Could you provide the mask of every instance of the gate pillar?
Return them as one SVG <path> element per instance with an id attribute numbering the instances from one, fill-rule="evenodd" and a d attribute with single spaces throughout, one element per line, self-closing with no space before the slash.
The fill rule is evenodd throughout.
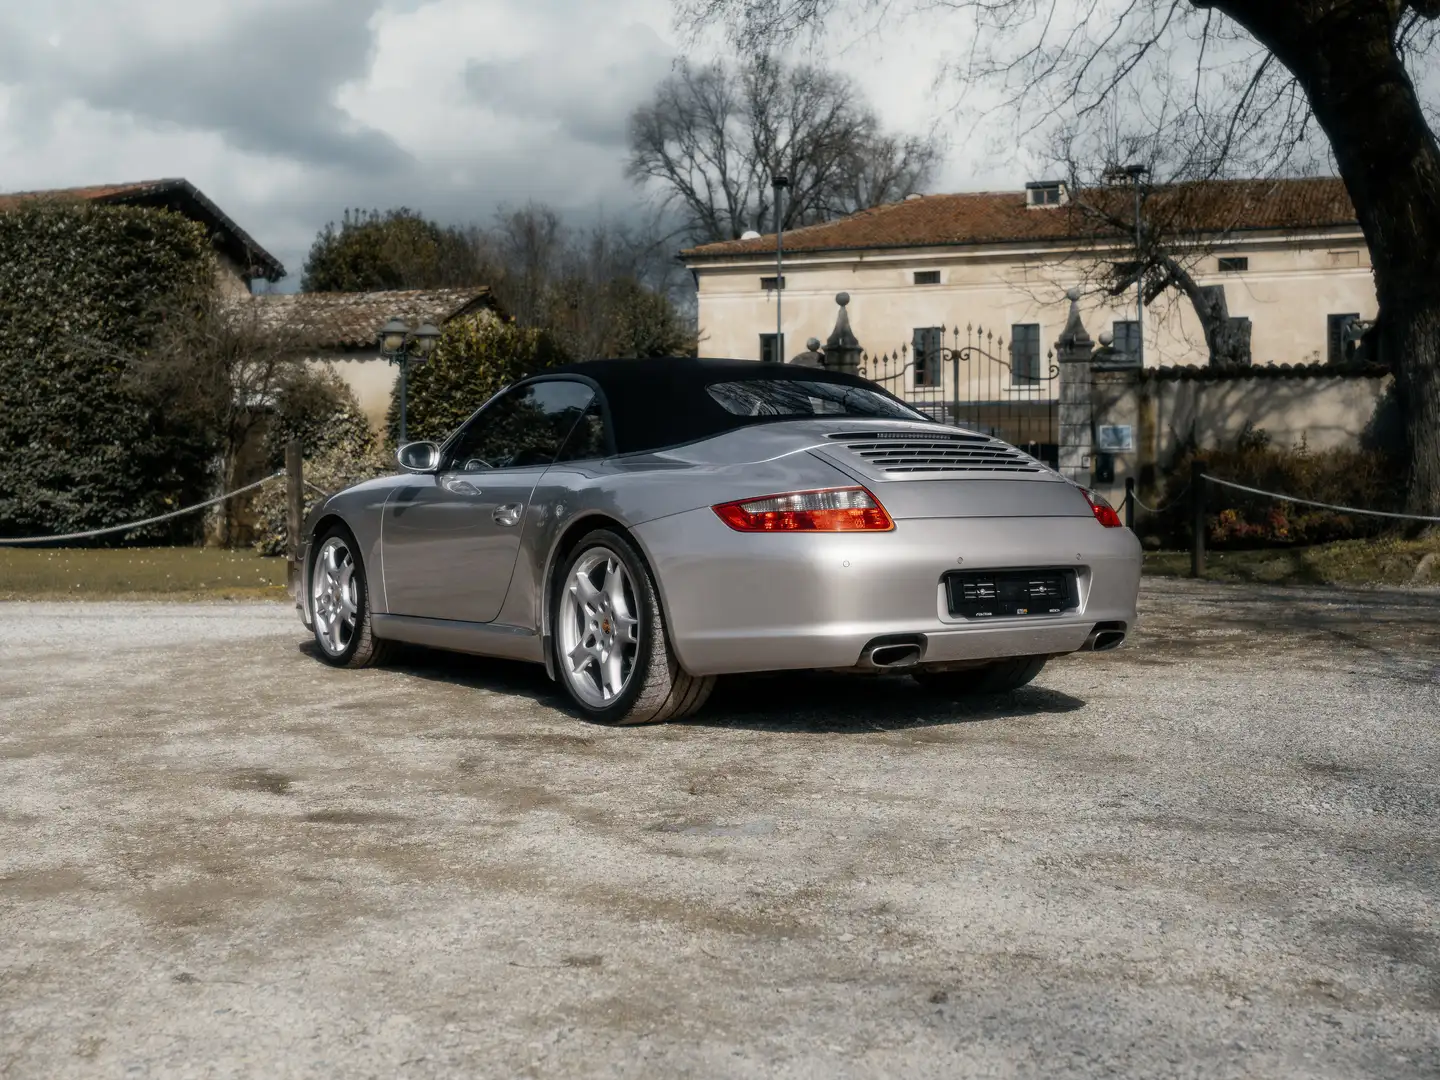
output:
<path id="1" fill-rule="evenodd" d="M 1057 356 L 1059 372 L 1058 437 L 1058 472 L 1088 488 L 1092 482 L 1093 432 L 1092 363 L 1094 345 L 1083 325 L 1078 306 L 1081 291 L 1072 288 L 1066 294 L 1070 302 L 1068 321 L 1057 342 Z"/>
<path id="2" fill-rule="evenodd" d="M 858 375 L 861 353 L 861 346 L 851 328 L 847 310 L 850 299 L 848 293 L 842 292 L 835 296 L 839 309 L 835 326 L 824 347 L 825 365 L 830 369 Z"/>

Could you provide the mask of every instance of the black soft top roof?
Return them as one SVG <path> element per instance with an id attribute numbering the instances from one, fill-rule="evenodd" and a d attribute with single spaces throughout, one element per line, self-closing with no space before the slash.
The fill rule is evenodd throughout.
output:
<path id="1" fill-rule="evenodd" d="M 654 450 L 720 434 L 755 421 L 728 411 L 705 389 L 717 383 L 766 379 L 831 383 L 853 386 L 891 397 L 874 382 L 857 376 L 815 368 L 742 360 L 679 357 L 675 358 L 607 359 L 561 365 L 537 373 L 537 377 L 571 375 L 593 380 L 604 393 L 619 453 Z"/>

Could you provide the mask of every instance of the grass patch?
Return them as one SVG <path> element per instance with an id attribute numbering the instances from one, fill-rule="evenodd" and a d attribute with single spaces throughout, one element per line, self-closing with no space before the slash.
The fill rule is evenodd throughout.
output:
<path id="1" fill-rule="evenodd" d="M 1440 539 L 1413 541 L 1383 538 L 1367 540 L 1349 540 L 1307 547 L 1238 551 L 1207 551 L 1206 580 L 1281 585 L 1440 585 Z M 1144 574 L 1162 577 L 1189 577 L 1190 552 L 1160 551 L 1145 553 Z M 1426 572 L 1417 577 L 1417 571 L 1426 555 L 1432 555 Z"/>
<path id="2" fill-rule="evenodd" d="M 0 547 L 0 600 L 286 600 L 287 561 L 283 558 L 263 557 L 252 551 L 197 548 L 38 549 Z"/>

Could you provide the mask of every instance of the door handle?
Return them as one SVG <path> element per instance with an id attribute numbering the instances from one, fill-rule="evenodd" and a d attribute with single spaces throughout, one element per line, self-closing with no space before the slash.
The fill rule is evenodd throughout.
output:
<path id="1" fill-rule="evenodd" d="M 523 504 L 507 504 L 496 507 L 492 515 L 493 520 L 503 526 L 513 526 L 519 522 L 523 509 Z"/>

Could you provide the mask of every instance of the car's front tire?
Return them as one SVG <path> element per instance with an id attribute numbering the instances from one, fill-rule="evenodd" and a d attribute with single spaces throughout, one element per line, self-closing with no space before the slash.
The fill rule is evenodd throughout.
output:
<path id="1" fill-rule="evenodd" d="M 309 582 L 311 613 L 316 644 L 322 661 L 337 667 L 360 668 L 384 662 L 392 648 L 392 644 L 374 637 L 367 581 L 362 558 L 352 534 L 343 526 L 337 524 L 321 535 L 312 548 L 314 552 Z"/>
<path id="2" fill-rule="evenodd" d="M 712 691 L 715 678 L 694 676 L 684 671 L 669 644 L 658 592 L 643 557 L 628 538 L 613 529 L 598 529 L 584 536 L 561 565 L 552 594 L 551 620 L 553 657 L 560 681 L 579 710 L 593 721 L 609 724 L 644 724 L 680 719 L 700 709 Z"/>
<path id="3" fill-rule="evenodd" d="M 956 670 L 927 671 L 923 667 L 912 675 L 926 690 L 939 694 L 956 697 L 1006 693 L 1027 685 L 1039 674 L 1048 660 L 1048 656 L 1026 656 L 997 661 L 983 666 Z"/>

